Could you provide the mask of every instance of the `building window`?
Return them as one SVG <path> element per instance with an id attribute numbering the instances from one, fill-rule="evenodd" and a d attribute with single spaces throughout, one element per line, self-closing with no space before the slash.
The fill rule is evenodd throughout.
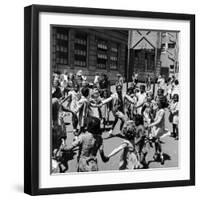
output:
<path id="1" fill-rule="evenodd" d="M 106 40 L 98 39 L 97 40 L 97 67 L 100 69 L 106 69 L 106 67 L 108 60 L 108 42 Z"/>
<path id="2" fill-rule="evenodd" d="M 79 32 L 78 31 L 75 35 L 74 50 L 74 63 L 76 66 L 85 67 L 86 67 L 87 63 L 87 34 Z"/>
<path id="3" fill-rule="evenodd" d="M 174 65 L 170 65 L 170 70 L 174 70 Z"/>
<path id="4" fill-rule="evenodd" d="M 166 47 L 166 43 L 162 43 L 161 45 L 161 49 L 164 49 Z"/>
<path id="5" fill-rule="evenodd" d="M 173 43 L 168 43 L 168 48 L 175 48 L 175 42 Z"/>
<path id="6" fill-rule="evenodd" d="M 118 44 L 113 42 L 110 44 L 110 69 L 115 70 L 117 70 L 118 64 Z"/>
<path id="7" fill-rule="evenodd" d="M 54 27 L 53 30 L 53 62 L 55 65 L 60 64 L 64 65 L 68 64 L 68 41 L 69 43 L 68 36 L 68 29 L 59 27 Z"/>

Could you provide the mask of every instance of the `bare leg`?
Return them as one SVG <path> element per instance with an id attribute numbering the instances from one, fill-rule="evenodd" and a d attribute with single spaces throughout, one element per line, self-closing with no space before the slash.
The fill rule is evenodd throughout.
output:
<path id="1" fill-rule="evenodd" d="M 160 156 L 160 160 L 162 165 L 164 164 L 164 159 L 162 150 L 161 145 L 159 140 L 158 138 L 155 142 L 155 154 Z"/>
<path id="2" fill-rule="evenodd" d="M 125 120 L 121 119 L 120 130 L 121 131 L 123 127 L 124 123 L 124 121 Z"/>
<path id="3" fill-rule="evenodd" d="M 174 139 L 178 140 L 179 134 L 178 130 L 178 126 L 177 123 L 175 128 L 176 138 Z"/>
<path id="4" fill-rule="evenodd" d="M 117 123 L 119 118 L 116 116 L 115 115 L 115 119 L 114 122 L 112 126 L 112 129 L 113 131 Z"/>

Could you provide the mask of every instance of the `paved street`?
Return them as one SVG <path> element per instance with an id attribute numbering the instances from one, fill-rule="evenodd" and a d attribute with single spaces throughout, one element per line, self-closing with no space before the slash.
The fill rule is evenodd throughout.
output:
<path id="1" fill-rule="evenodd" d="M 174 167 L 178 167 L 178 141 L 166 134 L 162 137 L 161 142 L 162 140 L 162 146 L 164 154 L 165 159 L 165 163 L 166 164 L 162 165 L 158 162 L 155 162 L 153 159 L 154 149 L 150 147 L 147 156 L 147 161 L 149 164 L 148 168 L 157 168 Z M 98 162 L 99 170 L 103 171 L 108 170 L 117 170 L 119 166 L 119 161 L 120 153 L 118 153 L 118 154 L 111 158 L 108 163 L 103 163 L 98 153 Z M 104 140 L 104 148 L 106 155 L 110 153 L 113 149 L 119 146 L 123 141 L 123 139 L 117 138 L 116 137 L 110 139 Z M 75 159 L 71 161 L 69 161 L 69 168 L 68 172 L 76 172 L 76 156 Z M 67 142 L 69 145 L 72 141 L 73 139 L 72 128 L 70 124 L 67 128 L 68 132 L 68 137 Z M 168 121 L 168 117 L 169 113 L 170 112 L 166 111 L 166 124 L 165 122 L 166 127 L 170 132 L 171 130 L 171 126 L 169 122 Z M 114 131 L 114 133 L 119 132 L 119 121 Z M 70 122 L 70 114 L 66 119 L 66 121 Z M 106 136 L 107 132 L 103 132 L 103 136 Z"/>

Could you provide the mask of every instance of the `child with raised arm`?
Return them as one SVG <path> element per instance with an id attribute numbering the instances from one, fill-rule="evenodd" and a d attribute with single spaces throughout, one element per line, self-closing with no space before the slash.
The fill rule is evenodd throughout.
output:
<path id="1" fill-rule="evenodd" d="M 91 105 L 90 107 L 89 94 L 89 88 L 85 87 L 84 86 L 81 90 L 81 97 L 77 104 L 77 106 L 75 110 L 74 111 L 75 114 L 77 114 L 79 129 L 79 133 L 82 132 L 84 132 L 86 125 L 87 116 L 88 117 L 93 115 L 92 112 Z"/>
<path id="2" fill-rule="evenodd" d="M 112 128 L 109 132 L 109 134 L 112 134 L 113 130 L 114 129 L 116 124 L 117 124 L 119 118 L 121 120 L 120 129 L 121 131 L 126 118 L 124 114 L 124 100 L 122 94 L 122 87 L 121 85 L 117 85 L 116 88 L 116 92 L 111 95 L 111 96 L 104 100 L 102 102 L 99 106 L 101 107 L 102 106 L 107 103 L 112 102 L 112 107 L 111 112 L 112 110 L 113 115 L 115 118 L 115 120 L 112 126 Z"/>

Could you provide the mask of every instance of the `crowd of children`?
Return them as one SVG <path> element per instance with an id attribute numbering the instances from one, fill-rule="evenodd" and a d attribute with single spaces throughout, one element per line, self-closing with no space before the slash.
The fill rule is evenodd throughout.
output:
<path id="1" fill-rule="evenodd" d="M 77 172 L 98 171 L 97 153 L 99 152 L 103 161 L 109 163 L 109 159 L 121 151 L 121 156 L 119 162 L 119 169 L 132 169 L 149 167 L 146 158 L 149 147 L 155 149 L 154 159 L 164 165 L 164 158 L 160 138 L 168 131 L 165 127 L 165 123 L 166 113 L 169 113 L 169 121 L 172 125 L 172 129 L 171 136 L 178 140 L 179 133 L 178 129 L 179 109 L 179 85 L 178 80 L 173 77 L 166 81 L 159 77 L 157 84 L 157 91 L 154 96 L 152 89 L 151 80 L 148 75 L 146 85 L 138 83 L 137 76 L 133 76 L 133 82 L 126 92 L 124 92 L 124 81 L 122 76 L 118 74 L 118 79 L 113 86 L 116 90 L 111 90 L 110 82 L 106 74 L 102 74 L 96 73 L 93 82 L 89 82 L 80 69 L 76 74 L 71 73 L 65 74 L 53 73 L 52 80 L 52 172 L 67 172 L 69 160 L 74 159 L 75 151 L 78 151 L 77 160 Z M 122 144 L 107 155 L 104 152 L 104 140 L 108 139 L 112 140 L 113 136 L 123 138 Z M 69 123 L 72 125 L 74 137 L 72 144 L 67 143 L 67 134 L 65 117 L 66 113 L 70 113 L 71 119 Z M 119 130 L 115 125 L 120 121 Z M 102 137 L 102 133 L 107 133 L 106 137 Z"/>

